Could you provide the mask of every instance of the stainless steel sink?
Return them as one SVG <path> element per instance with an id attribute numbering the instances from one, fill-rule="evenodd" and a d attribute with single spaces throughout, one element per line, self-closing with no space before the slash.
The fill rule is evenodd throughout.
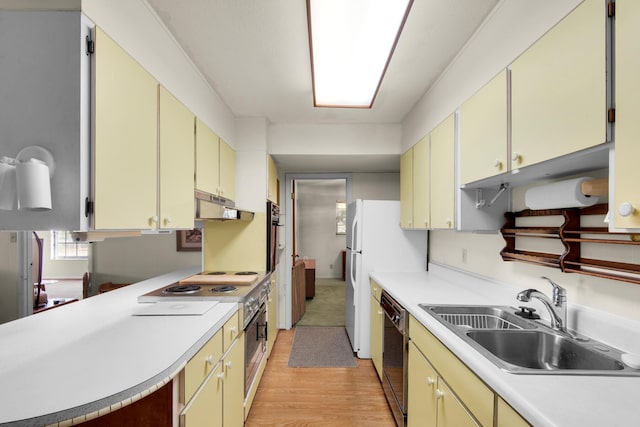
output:
<path id="1" fill-rule="evenodd" d="M 420 306 L 427 311 L 436 315 L 438 319 L 444 323 L 448 323 L 454 326 L 478 329 L 536 329 L 535 325 L 515 315 L 513 308 L 504 306 L 462 306 L 442 305 L 440 306 Z"/>
<path id="2" fill-rule="evenodd" d="M 640 371 L 628 367 L 621 362 L 622 352 L 595 340 L 584 337 L 577 338 L 570 334 L 565 334 L 555 331 L 542 322 L 523 318 L 514 314 L 517 309 L 505 306 L 418 305 L 424 310 L 496 365 L 506 371 L 519 374 L 601 375 L 612 376 L 640 376 Z"/>
<path id="3" fill-rule="evenodd" d="M 624 364 L 607 355 L 612 351 L 593 350 L 569 338 L 547 332 L 531 330 L 503 331 L 476 330 L 468 332 L 466 335 L 502 361 L 517 367 L 538 370 L 572 370 L 595 371 L 616 371 L 624 369 Z"/>

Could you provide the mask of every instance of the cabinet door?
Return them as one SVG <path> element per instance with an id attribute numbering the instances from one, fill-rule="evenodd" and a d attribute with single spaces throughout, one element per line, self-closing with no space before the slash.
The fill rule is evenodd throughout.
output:
<path id="1" fill-rule="evenodd" d="M 180 427 L 223 427 L 223 380 L 221 364 L 217 364 L 215 368 L 210 374 L 200 388 L 197 393 L 182 412 L 180 418 Z"/>
<path id="2" fill-rule="evenodd" d="M 502 173 L 507 170 L 507 71 L 503 70 L 481 89 L 461 106 L 459 115 L 460 171 L 460 184 L 465 184 Z"/>
<path id="3" fill-rule="evenodd" d="M 220 190 L 219 195 L 227 199 L 234 200 L 235 198 L 235 151 L 226 143 L 221 138 L 219 142 L 220 146 Z"/>
<path id="4" fill-rule="evenodd" d="M 267 308 L 268 324 L 268 357 L 270 355 L 276 340 L 278 331 L 277 323 L 278 303 L 277 280 L 276 271 L 272 275 L 271 284 Z"/>
<path id="5" fill-rule="evenodd" d="M 184 396 L 185 403 L 189 401 L 202 383 L 215 367 L 223 352 L 222 337 L 222 333 L 217 332 L 190 360 L 185 367 L 183 376 L 182 393 Z"/>
<path id="6" fill-rule="evenodd" d="M 640 228 L 640 193 L 636 185 L 640 180 L 640 170 L 637 166 L 637 160 L 640 156 L 640 121 L 638 117 L 640 113 L 640 55 L 638 44 L 640 37 L 640 2 L 629 0 L 617 0 L 616 7 L 615 40 L 616 46 L 615 83 L 616 93 L 615 144 L 615 153 L 614 176 L 615 181 L 614 198 L 611 208 L 615 213 L 614 218 L 614 227 L 619 228 Z M 618 210 L 623 203 L 627 203 L 637 210 L 626 216 L 621 216 Z"/>
<path id="7" fill-rule="evenodd" d="M 416 144 L 413 148 L 413 218 L 414 228 L 420 228 L 425 229 L 429 227 L 430 217 L 430 158 L 429 135 L 427 135 Z"/>
<path id="8" fill-rule="evenodd" d="M 401 228 L 413 228 L 413 148 L 411 148 L 401 156 L 400 163 L 400 187 L 401 221 Z"/>
<path id="9" fill-rule="evenodd" d="M 220 160 L 219 153 L 219 137 L 201 121 L 196 118 L 196 145 L 195 149 L 196 161 L 196 189 L 212 194 L 217 195 L 219 190 L 219 164 Z"/>
<path id="10" fill-rule="evenodd" d="M 435 393 L 437 402 L 437 427 L 478 427 L 479 425 L 470 415 L 449 388 L 442 378 L 438 378 L 437 383 L 437 389 Z"/>
<path id="11" fill-rule="evenodd" d="M 528 427 L 531 425 L 527 422 L 512 408 L 501 398 L 497 398 L 497 411 L 496 416 L 497 420 L 496 427 Z"/>
<path id="12" fill-rule="evenodd" d="M 158 141 L 157 123 L 158 83 L 132 58 L 100 29 L 96 27 L 95 36 L 94 161 L 94 180 L 95 212 L 93 225 L 95 229 L 148 229 L 157 227 Z"/>
<path id="13" fill-rule="evenodd" d="M 194 206 L 193 202 L 194 178 L 194 115 L 179 101 L 163 87 L 160 87 L 159 107 L 160 151 L 160 228 L 194 228 Z"/>
<path id="14" fill-rule="evenodd" d="M 382 380 L 382 358 L 383 348 L 382 344 L 383 324 L 383 312 L 378 301 L 373 295 L 370 299 L 370 350 L 373 364 L 378 374 L 379 379 Z"/>
<path id="15" fill-rule="evenodd" d="M 586 0 L 526 51 L 511 66 L 512 134 L 512 169 L 533 164 L 606 142 L 607 112 L 606 89 L 606 9 L 602 0 Z"/>
<path id="16" fill-rule="evenodd" d="M 226 352 L 239 335 L 239 316 L 237 311 L 223 326 L 223 351 Z"/>
<path id="17" fill-rule="evenodd" d="M 431 215 L 431 228 L 450 229 L 454 227 L 455 207 L 455 114 L 452 114 L 434 129 L 431 133 Z"/>
<path id="18" fill-rule="evenodd" d="M 268 180 L 267 199 L 277 204 L 278 204 L 278 174 L 277 167 L 274 160 L 273 160 L 272 156 L 267 156 L 268 162 Z"/>
<path id="19" fill-rule="evenodd" d="M 413 342 L 409 342 L 408 369 L 408 382 L 407 427 L 436 426 L 436 410 L 435 389 L 437 385 L 437 376 L 434 370 Z"/>
<path id="20" fill-rule="evenodd" d="M 224 379 L 223 402 L 223 423 L 224 427 L 242 427 L 245 419 L 244 415 L 244 340 L 240 339 L 235 342 L 223 360 Z"/>

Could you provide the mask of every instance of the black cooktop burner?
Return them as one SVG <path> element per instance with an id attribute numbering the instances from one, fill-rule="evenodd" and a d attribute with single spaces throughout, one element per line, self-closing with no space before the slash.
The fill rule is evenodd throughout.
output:
<path id="1" fill-rule="evenodd" d="M 172 286 L 167 288 L 163 291 L 164 293 L 173 294 L 178 294 L 193 293 L 198 291 L 202 288 L 201 287 L 197 285 L 175 285 L 177 286 Z"/>
<path id="2" fill-rule="evenodd" d="M 223 286 L 217 286 L 213 288 L 211 288 L 211 292 L 218 293 L 229 293 L 235 291 L 237 288 L 234 286 L 229 285 L 225 285 Z"/>
<path id="3" fill-rule="evenodd" d="M 223 271 L 214 271 L 212 272 L 207 272 L 206 275 L 223 275 L 227 273 Z"/>
<path id="4" fill-rule="evenodd" d="M 249 271 L 242 271 L 240 272 L 236 272 L 235 275 L 255 275 L 259 274 L 257 272 Z"/>

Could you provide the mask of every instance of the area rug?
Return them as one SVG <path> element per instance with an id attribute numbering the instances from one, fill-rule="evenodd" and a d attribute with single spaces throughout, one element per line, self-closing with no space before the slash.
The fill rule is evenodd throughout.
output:
<path id="1" fill-rule="evenodd" d="M 293 343 L 288 362 L 288 367 L 308 367 L 312 368 L 329 367 L 358 367 L 346 331 L 343 327 L 296 327 Z"/>

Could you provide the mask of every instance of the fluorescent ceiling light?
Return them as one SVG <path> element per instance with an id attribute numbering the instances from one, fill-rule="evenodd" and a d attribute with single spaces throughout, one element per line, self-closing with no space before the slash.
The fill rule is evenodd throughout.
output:
<path id="1" fill-rule="evenodd" d="M 314 106 L 319 107 L 338 107 L 371 108 L 396 45 L 413 0 L 307 0 L 307 10 L 314 96 Z"/>

